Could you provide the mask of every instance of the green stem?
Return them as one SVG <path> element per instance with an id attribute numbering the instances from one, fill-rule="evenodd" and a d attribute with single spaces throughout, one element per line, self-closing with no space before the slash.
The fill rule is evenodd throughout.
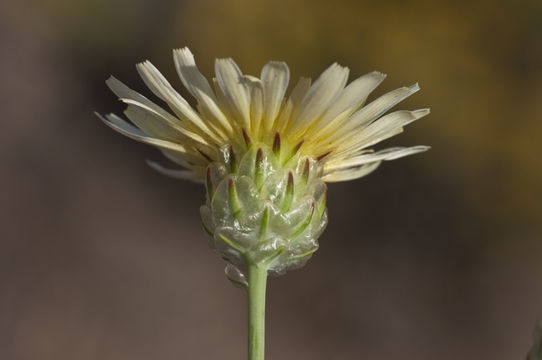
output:
<path id="1" fill-rule="evenodd" d="M 264 360 L 265 336 L 265 302 L 266 292 L 267 270 L 267 266 L 259 266 L 253 263 L 249 263 L 248 268 L 248 285 L 247 289 L 248 295 L 248 356 L 249 360 Z"/>

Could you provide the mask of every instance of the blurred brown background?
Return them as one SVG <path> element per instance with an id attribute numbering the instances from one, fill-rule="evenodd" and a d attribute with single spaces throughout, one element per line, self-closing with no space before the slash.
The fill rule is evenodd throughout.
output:
<path id="1" fill-rule="evenodd" d="M 246 358 L 246 295 L 223 278 L 223 261 L 209 250 L 199 222 L 198 208 L 204 199 L 202 186 L 165 178 L 145 165 L 144 158 L 161 159 L 157 151 L 127 139 L 106 128 L 92 113 L 124 110 L 103 82 L 111 73 L 145 94 L 149 94 L 132 65 L 148 58 L 171 79 L 176 79 L 170 50 L 189 45 L 205 75 L 211 76 L 214 58 L 232 56 L 245 71 L 254 75 L 270 59 L 287 61 L 294 76 L 315 77 L 334 60 L 350 67 L 353 77 L 377 69 L 389 75 L 376 94 L 419 81 L 423 90 L 398 107 L 409 109 L 432 107 L 432 115 L 410 126 L 404 134 L 380 145 L 433 145 L 431 152 L 384 164 L 377 172 L 361 180 L 330 185 L 329 203 L 330 223 L 320 242 L 322 247 L 305 268 L 269 281 L 267 340 L 268 359 L 328 360 L 333 359 L 499 360 L 524 359 L 535 320 L 542 316 L 542 171 L 539 146 L 542 133 L 542 4 L 539 0 L 503 1 L 323 1 L 179 0 L 9 1 L 0 3 L 1 188 L 0 225 L 0 360 L 240 359 Z"/>

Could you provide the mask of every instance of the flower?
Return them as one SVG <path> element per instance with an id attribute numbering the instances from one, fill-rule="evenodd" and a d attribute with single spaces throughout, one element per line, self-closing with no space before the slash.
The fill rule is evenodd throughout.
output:
<path id="1" fill-rule="evenodd" d="M 159 148 L 165 156 L 185 169 L 169 169 L 151 161 L 150 166 L 167 175 L 206 183 L 207 202 L 201 209 L 203 225 L 214 238 L 214 246 L 232 265 L 225 270 L 232 280 L 244 282 L 242 271 L 248 261 L 263 264 L 273 271 L 279 273 L 302 265 L 318 247 L 317 239 L 327 223 L 325 207 L 326 182 L 346 181 L 362 177 L 376 169 L 382 161 L 395 159 L 427 150 L 428 146 L 396 147 L 374 152 L 370 146 L 402 132 L 404 126 L 428 114 L 428 109 L 385 113 L 402 100 L 419 90 L 418 84 L 392 91 L 363 106 L 368 96 L 386 77 L 378 72 L 368 73 L 347 84 L 349 69 L 335 63 L 328 67 L 312 85 L 309 78 L 301 78 L 286 97 L 290 76 L 288 66 L 283 62 L 270 61 L 263 67 L 260 78 L 243 74 L 232 59 L 217 59 L 215 63 L 216 76 L 211 85 L 199 71 L 189 48 L 173 50 L 175 66 L 183 84 L 197 102 L 196 110 L 183 98 L 148 60 L 137 65 L 137 70 L 150 90 L 170 107 L 174 115 L 112 77 L 106 83 L 127 107 L 124 114 L 134 125 L 113 114 L 99 117 L 111 128 L 133 139 Z"/>

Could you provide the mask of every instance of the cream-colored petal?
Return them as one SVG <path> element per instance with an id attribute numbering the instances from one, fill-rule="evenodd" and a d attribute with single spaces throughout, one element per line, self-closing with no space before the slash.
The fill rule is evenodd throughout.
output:
<path id="1" fill-rule="evenodd" d="M 256 139 L 259 138 L 259 134 L 266 131 L 262 128 L 262 121 L 264 114 L 264 90 L 263 85 L 261 80 L 255 77 L 245 75 L 246 84 L 249 86 L 251 93 L 251 118 L 250 135 Z"/>
<path id="2" fill-rule="evenodd" d="M 300 107 L 303 100 L 306 96 L 311 87 L 311 82 L 312 82 L 311 78 L 301 77 L 296 85 L 293 89 L 289 97 L 288 101 L 292 103 L 294 107 Z"/>
<path id="3" fill-rule="evenodd" d="M 395 134 L 398 129 L 401 129 L 405 126 L 429 114 L 431 109 L 419 109 L 421 110 L 409 111 L 401 110 L 387 115 L 376 121 L 360 132 L 364 135 L 364 139 L 359 144 L 361 148 L 366 148 L 384 140 L 390 134 Z"/>
<path id="4" fill-rule="evenodd" d="M 127 118 L 141 130 L 150 136 L 173 142 L 180 142 L 187 137 L 182 134 L 182 133 L 168 125 L 163 119 L 151 112 L 143 109 L 140 107 L 129 104 L 124 113 Z"/>
<path id="5" fill-rule="evenodd" d="M 131 125 L 130 124 L 114 114 L 108 114 L 105 118 L 98 113 L 95 113 L 105 124 L 120 133 L 134 140 L 161 148 L 166 149 L 180 153 L 186 153 L 187 151 L 185 147 L 179 144 L 168 141 L 157 139 L 149 136 L 139 129 Z"/>
<path id="6" fill-rule="evenodd" d="M 220 143 L 220 140 L 217 136 L 202 120 L 198 114 L 186 101 L 182 96 L 176 92 L 170 84 L 156 68 L 148 61 L 146 61 L 137 65 L 137 69 L 145 83 L 153 93 L 167 103 L 176 114 L 181 118 L 189 122 L 200 131 L 202 136 L 210 139 L 216 143 Z"/>
<path id="7" fill-rule="evenodd" d="M 232 59 L 217 59 L 215 62 L 215 70 L 217 82 L 225 97 L 228 101 L 232 110 L 240 123 L 241 127 L 249 131 L 250 123 L 250 90 L 246 83 L 242 73 L 236 64 Z"/>
<path id="8" fill-rule="evenodd" d="M 335 62 L 321 74 L 308 91 L 303 100 L 298 113 L 287 131 L 295 132 L 300 129 L 304 129 L 308 126 L 324 112 L 336 99 L 343 89 L 347 81 L 349 72 L 348 68 L 339 65 Z"/>
<path id="9" fill-rule="evenodd" d="M 261 72 L 261 79 L 263 86 L 264 118 L 263 127 L 263 131 L 268 132 L 272 129 L 276 118 L 280 111 L 286 90 L 288 86 L 290 73 L 286 63 L 282 62 L 271 61 L 264 66 Z"/>
<path id="10" fill-rule="evenodd" d="M 189 170 L 171 169 L 164 167 L 158 163 L 150 160 L 145 161 L 150 167 L 164 175 L 174 178 L 178 179 L 187 180 L 193 181 L 199 183 L 203 183 L 204 179 L 199 175 L 193 171 Z"/>
<path id="11" fill-rule="evenodd" d="M 288 99 L 282 109 L 278 118 L 275 122 L 274 127 L 274 132 L 278 132 L 283 133 L 288 126 L 290 120 L 298 111 L 300 106 L 303 99 L 306 95 L 311 86 L 311 79 L 307 78 L 301 77 L 292 91 Z"/>
<path id="12" fill-rule="evenodd" d="M 393 160 L 406 156 L 426 151 L 431 147 L 427 146 L 423 146 L 406 147 L 395 147 L 382 150 L 375 153 L 365 154 L 339 161 L 333 161 L 327 162 L 324 166 L 324 172 L 326 173 L 358 166 L 378 161 Z"/>
<path id="13" fill-rule="evenodd" d="M 211 146 L 208 141 L 208 140 L 203 138 L 200 134 L 188 129 L 182 125 L 176 124 L 172 124 L 168 122 L 168 125 L 172 125 L 173 128 L 181 134 L 194 141 L 204 146 Z M 119 99 L 128 105 L 132 105 L 147 111 L 151 115 L 157 115 L 152 109 L 143 104 L 131 99 Z M 158 120 L 161 118 L 159 117 L 154 118 Z"/>
<path id="14" fill-rule="evenodd" d="M 430 109 L 419 109 L 421 110 L 411 111 L 402 110 L 391 113 L 379 119 L 360 131 L 351 135 L 347 138 L 343 138 L 341 142 L 339 142 L 334 156 L 340 156 L 366 148 L 402 132 L 404 126 L 425 116 L 430 113 Z"/>
<path id="15" fill-rule="evenodd" d="M 184 85 L 187 89 L 196 99 L 201 106 L 202 113 L 209 118 L 215 119 L 218 124 L 225 130 L 227 134 L 231 136 L 233 130 L 229 121 L 217 104 L 217 99 L 214 92 L 206 79 L 200 72 L 196 65 L 195 60 L 193 55 L 187 47 L 180 49 L 173 50 L 175 66 L 179 76 Z"/>
<path id="16" fill-rule="evenodd" d="M 309 79 L 301 79 L 286 100 L 285 95 L 290 76 L 287 64 L 280 62 L 270 62 L 263 67 L 260 79 L 243 74 L 232 59 L 220 59 L 215 62 L 216 77 L 211 85 L 197 68 L 194 57 L 187 47 L 173 51 L 175 67 L 183 84 L 198 102 L 194 110 L 149 61 L 137 65 L 138 71 L 151 91 L 170 106 L 176 117 L 112 77 L 107 83 L 128 107 L 124 113 L 135 126 L 112 114 L 100 118 L 109 126 L 121 133 L 134 139 L 160 148 L 164 155 L 187 170 L 166 169 L 155 163 L 150 163 L 155 169 L 170 175 L 202 181 L 209 162 L 220 161 L 225 144 L 234 144 L 242 149 L 248 140 L 261 141 L 272 147 L 276 132 L 280 132 L 281 154 L 288 155 L 290 150 L 318 160 L 322 172 L 318 175 L 326 181 L 346 181 L 366 175 L 375 169 L 381 161 L 390 160 L 427 150 L 428 147 L 391 148 L 374 153 L 369 147 L 403 131 L 403 126 L 426 115 L 429 110 L 399 111 L 379 118 L 399 102 L 419 89 L 417 85 L 401 88 L 384 95 L 361 109 L 368 96 L 386 76 L 375 71 L 356 79 L 346 86 L 349 70 L 335 63 L 325 70 L 311 87 Z"/>
<path id="17" fill-rule="evenodd" d="M 200 158 L 205 160 L 201 154 L 204 153 L 209 157 L 216 160 L 217 154 L 216 148 L 197 142 L 191 141 L 187 138 L 187 142 L 192 142 L 193 147 L 186 144 L 181 145 L 177 142 L 168 141 L 161 138 L 156 138 L 133 126 L 121 118 L 114 114 L 108 114 L 105 119 L 100 114 L 95 113 L 99 118 L 112 128 L 122 134 L 137 141 L 141 142 L 163 149 L 170 150 L 177 153 L 188 161 L 195 163 L 201 163 Z"/>
<path id="18" fill-rule="evenodd" d="M 313 127 L 308 135 L 314 134 L 317 137 L 319 133 L 323 133 L 325 137 L 327 133 L 336 129 L 358 108 L 364 103 L 371 92 L 385 79 L 386 75 L 382 73 L 374 71 L 358 78 L 345 87 L 337 99 L 326 111 Z"/>
<path id="19" fill-rule="evenodd" d="M 107 86 L 118 96 L 121 101 L 124 101 L 124 99 L 130 99 L 142 105 L 142 106 L 163 119 L 174 127 L 176 125 L 180 125 L 181 121 L 159 106 L 148 99 L 146 97 L 131 89 L 113 76 L 110 76 L 106 81 Z"/>
<path id="20" fill-rule="evenodd" d="M 198 101 L 202 93 L 203 94 L 215 101 L 216 99 L 215 95 L 206 78 L 201 73 L 197 67 L 194 57 L 190 50 L 186 47 L 173 50 L 174 61 L 176 69 L 181 80 L 187 89 Z"/>
<path id="21" fill-rule="evenodd" d="M 369 174 L 378 168 L 381 162 L 378 161 L 376 162 L 362 165 L 358 167 L 351 168 L 349 169 L 332 172 L 322 177 L 325 182 L 335 182 L 346 181 L 355 179 L 360 178 Z"/>
<path id="22" fill-rule="evenodd" d="M 335 140 L 340 138 L 347 134 L 360 129 L 366 126 L 386 112 L 398 103 L 416 92 L 420 89 L 417 83 L 408 87 L 404 87 L 391 91 L 375 100 L 362 108 L 351 116 L 351 117 L 346 124 L 329 139 L 331 140 Z"/>
<path id="23" fill-rule="evenodd" d="M 160 150 L 164 156 L 173 162 L 185 168 L 192 170 L 194 166 L 201 166 L 206 167 L 210 161 L 202 155 L 202 152 L 195 148 L 187 146 L 185 146 L 187 153 L 183 154 L 165 149 L 160 149 Z M 215 159 L 217 158 L 216 154 L 209 154 L 209 156 Z"/>
<path id="24" fill-rule="evenodd" d="M 238 130 L 239 128 L 239 124 L 233 120 L 232 110 L 228 100 L 227 100 L 218 83 L 216 78 L 212 79 L 213 84 L 213 88 L 215 92 L 217 100 L 217 103 L 222 112 L 225 114 L 234 129 Z"/>

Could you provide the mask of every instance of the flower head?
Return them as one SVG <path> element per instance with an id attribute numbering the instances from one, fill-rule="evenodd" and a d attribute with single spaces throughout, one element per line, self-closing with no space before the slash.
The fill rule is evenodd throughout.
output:
<path id="1" fill-rule="evenodd" d="M 157 147 L 171 160 L 185 169 L 167 169 L 152 161 L 151 166 L 166 175 L 206 183 L 207 201 L 201 210 L 204 226 L 215 239 L 214 247 L 237 268 L 226 268 L 230 276 L 242 281 L 241 270 L 247 262 L 258 262 L 277 272 L 302 265 L 318 247 L 317 240 L 327 221 L 325 210 L 326 182 L 346 181 L 365 176 L 377 168 L 380 163 L 427 150 L 426 146 L 396 147 L 374 152 L 370 146 L 402 132 L 404 126 L 428 114 L 428 109 L 385 113 L 402 100 L 419 90 L 418 84 L 393 90 L 364 106 L 367 97 L 386 77 L 378 72 L 368 73 L 347 84 L 349 69 L 335 63 L 325 70 L 313 84 L 309 78 L 301 78 L 287 95 L 290 76 L 288 66 L 283 62 L 269 62 L 263 68 L 259 78 L 243 74 L 232 59 L 217 59 L 215 63 L 216 78 L 211 83 L 199 72 L 190 49 L 184 48 L 173 51 L 176 69 L 183 84 L 198 103 L 194 110 L 150 62 L 146 61 L 137 65 L 137 69 L 148 88 L 171 108 L 172 114 L 145 97 L 129 88 L 113 77 L 107 80 L 108 87 L 128 106 L 124 113 L 132 124 L 113 114 L 101 118 L 109 126 L 128 137 Z"/>

